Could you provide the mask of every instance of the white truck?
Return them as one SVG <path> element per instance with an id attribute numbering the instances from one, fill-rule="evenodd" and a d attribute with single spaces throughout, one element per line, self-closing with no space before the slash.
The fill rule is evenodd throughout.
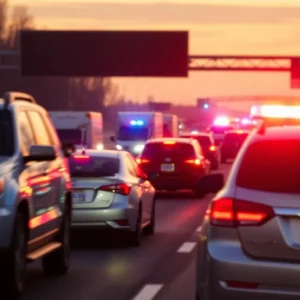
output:
<path id="1" fill-rule="evenodd" d="M 128 151 L 134 155 L 138 155 L 142 152 L 145 143 L 148 139 L 153 138 L 158 138 L 163 137 L 163 114 L 159 112 L 119 112 L 117 116 L 117 122 L 116 133 L 115 137 L 111 137 L 111 140 L 116 143 L 116 149 Z"/>
<path id="2" fill-rule="evenodd" d="M 163 136 L 166 137 L 178 137 L 179 133 L 178 135 L 179 125 L 178 116 L 173 114 L 164 114 L 163 117 Z"/>
<path id="3" fill-rule="evenodd" d="M 81 148 L 102 150 L 104 148 L 103 135 L 103 123 L 102 114 L 97 112 L 77 111 L 54 111 L 49 113 L 55 127 L 62 144 L 65 147 L 73 147 L 76 149 L 81 149 Z"/>

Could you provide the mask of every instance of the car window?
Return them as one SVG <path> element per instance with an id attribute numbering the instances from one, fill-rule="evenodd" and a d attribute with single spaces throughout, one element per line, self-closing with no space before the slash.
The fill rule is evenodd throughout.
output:
<path id="1" fill-rule="evenodd" d="M 13 118 L 11 112 L 8 110 L 1 110 L 0 113 L 0 142 L 1 140 L 0 147 L 0 156 L 12 156 L 14 153 L 15 146 L 14 141 Z"/>
<path id="2" fill-rule="evenodd" d="M 29 119 L 26 112 L 25 111 L 21 111 L 18 115 L 18 125 L 20 129 L 21 137 L 20 136 L 21 142 L 21 147 L 22 155 L 24 156 L 28 156 L 30 151 L 30 147 L 36 144 L 36 142 L 32 128 L 31 123 L 30 125 Z"/>
<path id="3" fill-rule="evenodd" d="M 145 177 L 145 174 L 137 163 L 135 159 L 134 159 L 132 155 L 128 155 L 129 158 L 135 170 L 135 172 L 137 175 L 137 177 L 142 178 L 144 175 Z"/>
<path id="4" fill-rule="evenodd" d="M 40 113 L 34 111 L 30 111 L 29 113 L 29 117 L 31 122 L 34 129 L 35 136 L 37 144 L 39 145 L 43 145 L 48 146 L 52 145 L 51 141 L 47 128 L 43 119 Z"/>
<path id="5" fill-rule="evenodd" d="M 224 143 L 243 143 L 246 139 L 248 137 L 248 133 L 240 133 L 242 134 L 236 133 L 229 133 L 225 135 L 224 139 Z"/>
<path id="6" fill-rule="evenodd" d="M 106 156 L 101 157 L 97 156 L 98 157 L 85 157 L 73 155 L 69 160 L 69 164 L 71 176 L 78 177 L 94 177 L 109 176 L 113 176 L 119 172 L 120 168 L 120 162 L 119 158 L 111 157 L 104 157 Z"/>
<path id="7" fill-rule="evenodd" d="M 196 153 L 193 145 L 186 143 L 180 143 L 177 142 L 173 144 L 153 143 L 147 143 L 142 153 L 142 157 L 147 158 L 155 159 L 159 159 L 167 157 L 169 157 L 173 159 L 183 159 L 194 158 Z"/>
<path id="8" fill-rule="evenodd" d="M 237 176 L 236 184 L 240 187 L 262 191 L 284 193 L 300 193 L 300 144 L 300 140 L 274 140 L 270 141 L 259 141 L 249 146 L 241 163 Z"/>

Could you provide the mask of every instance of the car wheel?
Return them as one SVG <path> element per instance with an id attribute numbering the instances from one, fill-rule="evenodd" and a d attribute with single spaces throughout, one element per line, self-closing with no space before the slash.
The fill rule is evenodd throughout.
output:
<path id="1" fill-rule="evenodd" d="M 136 247 L 140 246 L 141 242 L 142 228 L 142 212 L 141 207 L 140 207 L 136 222 L 135 229 L 135 231 L 134 232 L 130 232 L 130 245 L 134 247 Z"/>
<path id="2" fill-rule="evenodd" d="M 19 299 L 22 294 L 24 290 L 26 278 L 26 273 L 27 261 L 26 257 L 27 241 L 27 236 L 26 219 L 23 213 L 17 212 L 14 228 L 12 243 L 10 250 L 7 255 L 3 261 L 3 265 L 1 265 L 0 288 L 4 290 L 1 292 L 5 294 L 5 299 Z"/>
<path id="3" fill-rule="evenodd" d="M 153 205 L 151 215 L 151 219 L 150 223 L 146 228 L 145 226 L 144 233 L 147 235 L 153 235 L 155 232 L 155 228 L 156 212 L 156 196 L 154 196 L 153 201 Z"/>
<path id="4" fill-rule="evenodd" d="M 62 246 L 56 250 L 48 254 L 42 259 L 42 263 L 43 269 L 45 274 L 54 275 L 62 275 L 66 274 L 69 268 L 70 261 L 71 247 L 71 218 L 70 213 L 68 207 L 66 207 L 65 213 L 57 241 L 63 244 Z"/>

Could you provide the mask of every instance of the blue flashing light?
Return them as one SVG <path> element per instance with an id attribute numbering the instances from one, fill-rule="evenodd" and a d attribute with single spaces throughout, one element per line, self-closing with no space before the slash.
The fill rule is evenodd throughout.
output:
<path id="1" fill-rule="evenodd" d="M 130 125 L 135 126 L 143 126 L 144 125 L 144 121 L 140 120 L 132 120 L 131 122 L 130 120 Z"/>
<path id="2" fill-rule="evenodd" d="M 205 108 L 203 109 L 208 109 L 209 108 L 209 104 L 205 103 L 203 107 Z"/>

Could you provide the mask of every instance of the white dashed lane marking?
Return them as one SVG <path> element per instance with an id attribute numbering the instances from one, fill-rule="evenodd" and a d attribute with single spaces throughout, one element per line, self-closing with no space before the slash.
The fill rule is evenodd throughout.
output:
<path id="1" fill-rule="evenodd" d="M 177 253 L 188 253 L 192 252 L 196 245 L 196 242 L 187 242 L 183 244 L 182 245 L 177 251 Z"/>
<path id="2" fill-rule="evenodd" d="M 137 294 L 133 300 L 152 300 L 162 288 L 164 286 L 161 284 L 146 284 L 141 291 Z"/>

